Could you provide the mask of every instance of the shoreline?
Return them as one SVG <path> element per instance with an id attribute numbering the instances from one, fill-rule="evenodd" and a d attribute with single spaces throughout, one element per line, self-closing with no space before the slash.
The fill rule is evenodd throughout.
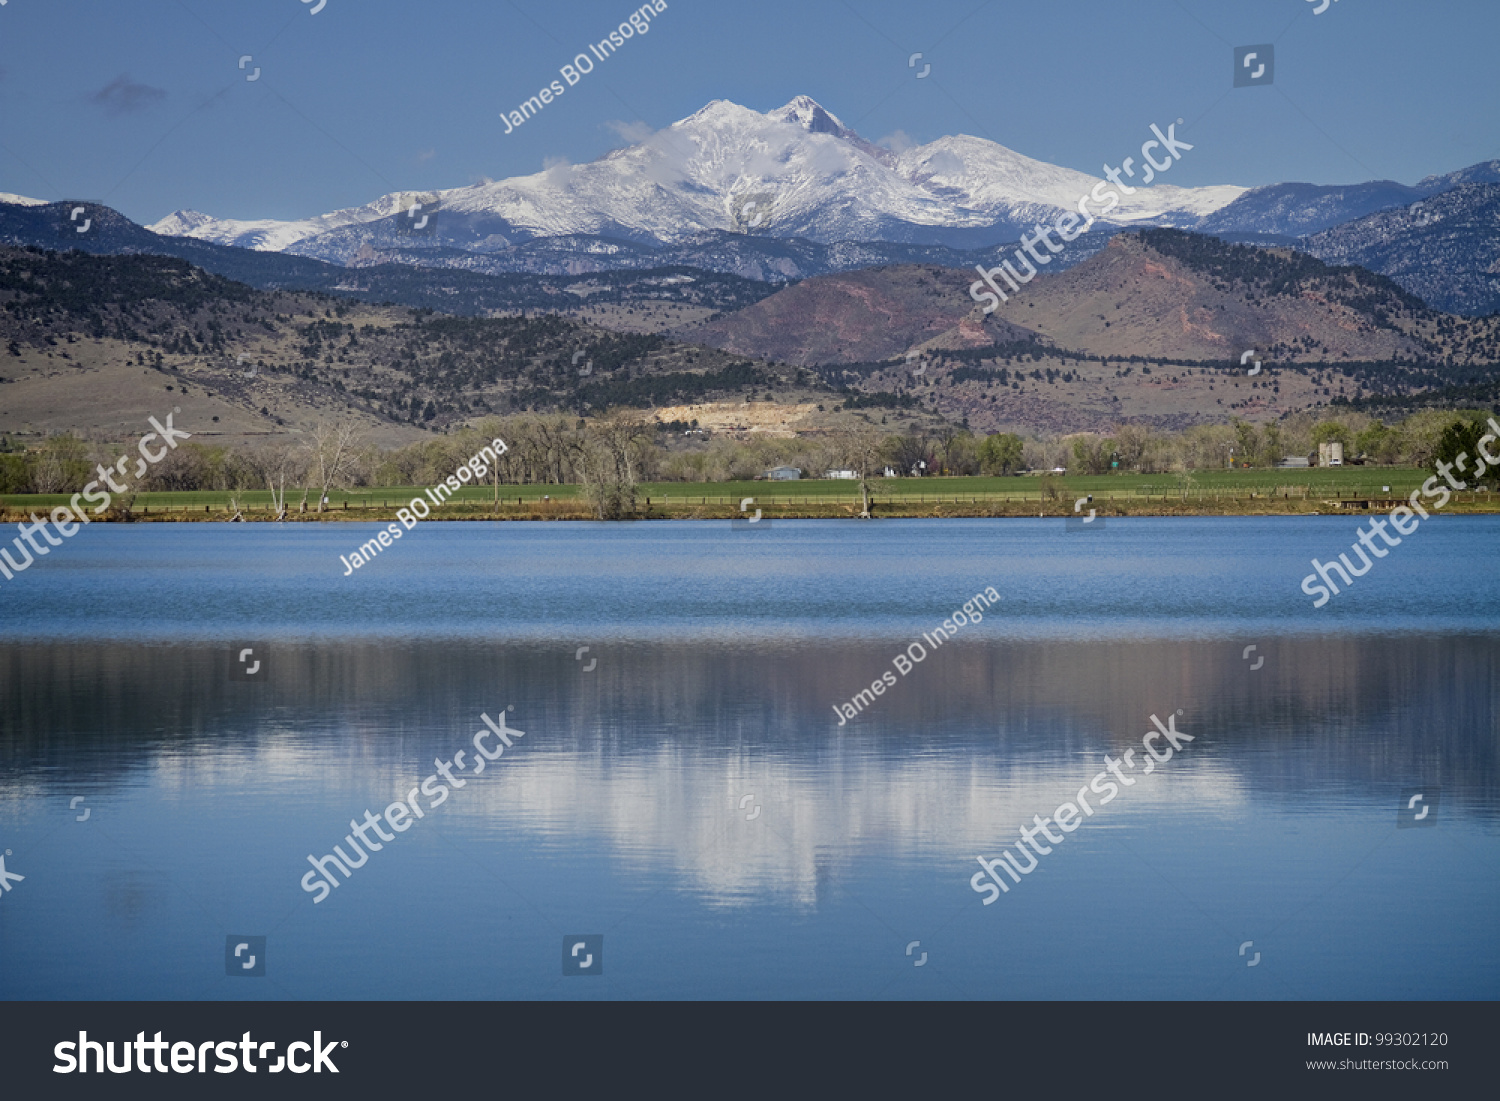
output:
<path id="1" fill-rule="evenodd" d="M 1091 509 L 1101 520 L 1143 517 L 1365 516 L 1382 514 L 1406 502 L 1404 497 L 1346 499 L 1235 499 L 1129 504 L 1096 501 Z M 617 521 L 601 521 L 579 500 L 554 500 L 481 507 L 447 506 L 441 515 L 435 513 L 422 522 L 525 521 L 547 520 L 605 522 L 696 520 L 700 521 L 747 520 L 737 507 L 726 505 L 693 505 L 671 509 L 655 503 Z M 331 509 L 322 513 L 291 513 L 279 522 L 272 510 L 240 509 L 238 520 L 226 509 L 198 511 L 194 507 L 167 505 L 133 510 L 128 514 L 109 513 L 91 519 L 90 523 L 387 523 L 399 521 L 396 508 L 379 506 Z M 1065 503 L 979 502 L 947 503 L 884 501 L 871 501 L 872 519 L 993 519 L 1083 518 Z M 858 505 L 760 506 L 765 520 L 858 520 Z M 1443 509 L 1445 515 L 1500 515 L 1500 496 L 1491 495 L 1489 500 L 1454 500 Z M 25 523 L 33 511 L 44 517 L 47 511 L 40 505 L 33 509 L 0 508 L 0 523 Z"/>

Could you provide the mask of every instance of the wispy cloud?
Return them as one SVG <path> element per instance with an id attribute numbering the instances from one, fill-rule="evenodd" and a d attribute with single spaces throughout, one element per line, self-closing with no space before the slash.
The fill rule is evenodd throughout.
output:
<path id="1" fill-rule="evenodd" d="M 627 122 L 619 120 L 609 120 L 605 125 L 623 140 L 631 144 L 639 144 L 648 140 L 655 132 L 651 127 L 643 122 Z"/>
<path id="2" fill-rule="evenodd" d="M 567 185 L 571 171 L 571 162 L 565 157 L 558 156 L 544 158 L 544 173 L 548 185 L 554 188 L 561 188 Z"/>
<path id="3" fill-rule="evenodd" d="M 875 144 L 890 150 L 898 155 L 915 146 L 919 143 L 904 131 L 898 130 L 877 140 Z"/>
<path id="4" fill-rule="evenodd" d="M 432 148 L 418 152 L 416 159 L 418 163 L 423 163 L 432 159 L 436 156 L 436 151 Z"/>
<path id="5" fill-rule="evenodd" d="M 923 166 L 926 172 L 939 176 L 962 176 L 967 170 L 965 163 L 961 158 L 947 150 L 940 150 L 934 155 L 928 158 Z"/>
<path id="6" fill-rule="evenodd" d="M 126 74 L 122 74 L 89 96 L 89 100 L 112 115 L 121 115 L 146 109 L 166 98 L 167 93 L 162 89 L 135 82 Z"/>

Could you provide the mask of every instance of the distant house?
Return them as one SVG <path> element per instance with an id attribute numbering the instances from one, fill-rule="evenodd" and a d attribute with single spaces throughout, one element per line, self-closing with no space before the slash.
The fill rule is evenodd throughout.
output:
<path id="1" fill-rule="evenodd" d="M 848 480 L 855 480 L 859 477 L 856 472 L 852 470 L 830 470 L 825 473 L 825 478 L 831 479 Z"/>
<path id="2" fill-rule="evenodd" d="M 766 479 L 771 480 L 800 480 L 802 472 L 800 469 L 788 466 L 781 466 L 767 471 L 765 475 Z"/>

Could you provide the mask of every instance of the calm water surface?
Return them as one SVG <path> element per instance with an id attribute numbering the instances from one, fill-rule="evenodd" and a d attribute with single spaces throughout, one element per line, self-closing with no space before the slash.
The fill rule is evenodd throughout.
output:
<path id="1" fill-rule="evenodd" d="M 1311 559 L 1349 550 L 1356 519 L 1114 519 L 1103 532 L 1066 533 L 1060 521 L 783 522 L 735 531 L 727 524 L 423 524 L 349 578 L 340 562 L 376 525 L 95 525 L 0 589 L 0 847 L 8 876 L 0 902 L 0 998 L 1484 998 L 1500 996 L 1500 806 L 1497 707 L 1500 518 L 1441 518 L 1423 527 L 1323 610 L 1297 589 Z M 994 856 L 1142 740 L 1154 713 L 1194 738 L 1078 828 L 992 906 L 970 887 L 977 855 Z M 414 819 L 319 903 L 300 885 L 312 857 L 350 849 L 351 820 L 380 814 L 447 763 L 464 785 Z M 902 677 L 891 658 L 990 585 L 1003 600 Z M 472 738 L 505 708 L 514 747 L 475 775 Z M 227 973 L 226 938 L 264 937 L 265 976 Z M 841 727 L 833 710 L 889 670 L 898 683 Z M 595 978 L 565 975 L 568 947 L 586 936 L 591 965 Z M 1428 816 L 1398 813 L 1416 791 Z"/>

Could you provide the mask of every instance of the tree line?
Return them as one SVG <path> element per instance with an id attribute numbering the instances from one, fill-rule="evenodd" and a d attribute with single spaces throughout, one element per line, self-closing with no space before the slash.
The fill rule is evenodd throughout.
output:
<path id="1" fill-rule="evenodd" d="M 1084 432 L 1028 438 L 1012 433 L 977 435 L 954 425 L 892 433 L 873 424 L 786 439 L 685 433 L 629 409 L 595 417 L 540 413 L 500 417 L 404 446 L 385 450 L 368 442 L 353 421 L 320 423 L 300 441 L 238 446 L 185 441 L 148 472 L 138 490 L 239 492 L 270 489 L 278 511 L 319 509 L 330 490 L 433 485 L 497 436 L 508 446 L 491 476 L 496 485 L 582 485 L 602 516 L 627 514 L 634 510 L 636 487 L 643 482 L 718 482 L 752 480 L 779 466 L 795 466 L 808 478 L 846 470 L 865 483 L 879 476 L 998 475 L 1065 469 L 1069 474 L 1147 473 L 1272 466 L 1289 456 L 1315 456 L 1320 443 L 1340 442 L 1346 462 L 1426 467 L 1466 446 L 1471 454 L 1490 414 L 1486 410 L 1423 411 L 1391 424 L 1354 411 L 1321 421 L 1305 413 L 1260 425 L 1241 420 L 1172 432 L 1128 423 L 1109 433 Z M 0 437 L 0 494 L 78 493 L 131 444 L 61 433 L 27 449 Z M 288 489 L 298 503 L 286 505 Z"/>

